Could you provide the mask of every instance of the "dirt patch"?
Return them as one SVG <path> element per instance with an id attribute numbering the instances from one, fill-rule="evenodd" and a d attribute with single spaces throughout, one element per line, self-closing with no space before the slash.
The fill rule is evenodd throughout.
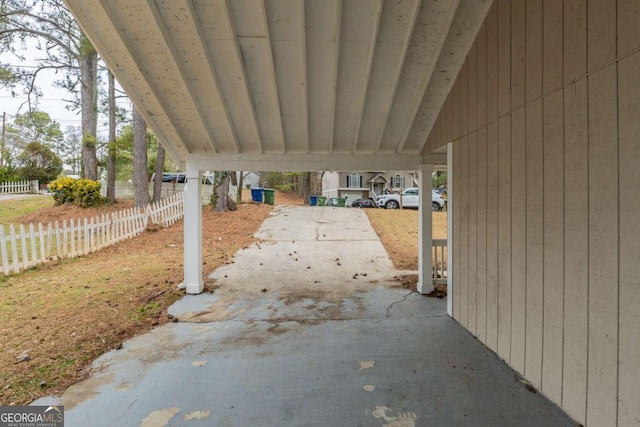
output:
<path id="1" fill-rule="evenodd" d="M 61 222 L 65 220 L 90 218 L 99 216 L 134 207 L 133 200 L 123 199 L 117 201 L 115 204 L 85 209 L 73 204 L 67 204 L 59 206 L 53 206 L 25 215 L 20 218 L 20 222 L 24 224 L 34 223 L 35 224 L 41 223 L 44 225 L 57 221 Z"/>

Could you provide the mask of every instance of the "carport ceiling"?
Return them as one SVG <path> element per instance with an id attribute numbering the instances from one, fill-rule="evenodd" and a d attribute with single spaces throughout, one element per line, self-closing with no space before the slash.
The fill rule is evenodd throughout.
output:
<path id="1" fill-rule="evenodd" d="M 217 169 L 202 166 L 225 164 L 227 169 L 250 169 L 298 169 L 313 163 L 319 171 L 330 165 L 360 166 L 375 170 L 377 166 L 394 167 L 405 163 L 408 169 L 431 155 L 424 147 L 433 123 L 490 6 L 491 0 L 120 0 L 65 0 L 81 26 L 177 165 L 191 164 L 204 169 Z"/>

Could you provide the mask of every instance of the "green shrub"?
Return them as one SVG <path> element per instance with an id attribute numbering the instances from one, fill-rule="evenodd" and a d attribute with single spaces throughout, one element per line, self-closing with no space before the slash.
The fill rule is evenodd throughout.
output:
<path id="1" fill-rule="evenodd" d="M 100 182 L 91 180 L 83 179 L 78 180 L 67 177 L 62 177 L 49 184 L 49 188 L 52 192 L 56 205 L 61 205 L 67 203 L 74 203 L 84 208 L 92 207 L 101 205 L 103 200 L 100 195 L 100 190 L 101 186 Z"/>

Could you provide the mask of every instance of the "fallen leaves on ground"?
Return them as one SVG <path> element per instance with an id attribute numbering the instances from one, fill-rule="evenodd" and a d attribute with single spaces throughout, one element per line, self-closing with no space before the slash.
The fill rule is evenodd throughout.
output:
<path id="1" fill-rule="evenodd" d="M 0 277 L 0 350 L 0 404 L 26 404 L 43 395 L 58 394 L 71 384 L 85 377 L 90 364 L 96 357 L 113 348 L 120 348 L 127 339 L 172 320 L 166 314 L 167 307 L 184 294 L 175 287 L 183 278 L 183 226 L 180 222 L 169 228 L 159 228 L 84 257 L 47 263 L 18 275 Z M 204 277 L 229 260 L 236 251 L 252 243 L 254 234 L 271 211 L 271 205 L 242 204 L 236 212 L 213 212 L 210 207 L 203 207 L 203 251 Z M 29 214 L 26 219 L 30 222 L 51 218 L 63 218 L 73 212 L 78 217 L 95 215 L 101 209 L 85 210 L 64 206 Z"/>
<path id="2" fill-rule="evenodd" d="M 0 404 L 26 404 L 43 395 L 60 394 L 67 387 L 88 375 L 88 368 L 93 360 L 110 349 L 121 349 L 127 339 L 164 323 L 179 320 L 166 314 L 167 307 L 184 294 L 175 287 L 183 278 L 183 226 L 181 221 L 170 228 L 151 227 L 142 235 L 80 258 L 51 262 L 17 275 L 0 278 Z M 219 213 L 203 207 L 203 272 L 205 278 L 219 266 L 232 261 L 235 252 L 255 242 L 253 235 L 272 211 L 269 205 L 247 203 L 238 205 L 238 211 Z M 367 214 L 397 269 L 417 269 L 417 212 L 369 209 Z M 131 201 L 122 201 L 111 207 L 83 209 L 72 206 L 51 207 L 25 216 L 20 221 L 24 223 L 84 218 L 134 206 Z M 275 198 L 276 205 L 304 205 L 300 198 L 277 191 Z M 418 275 L 405 275 L 398 280 L 405 286 L 414 288 Z M 446 215 L 442 226 L 442 218 L 434 220 L 434 233 L 446 233 Z M 214 284 L 205 282 L 206 289 L 212 289 Z M 250 192 L 246 191 L 244 199 L 250 198 Z"/>

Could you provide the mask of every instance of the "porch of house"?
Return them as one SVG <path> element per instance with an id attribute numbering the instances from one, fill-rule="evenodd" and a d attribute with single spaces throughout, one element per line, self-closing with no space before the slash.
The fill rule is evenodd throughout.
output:
<path id="1" fill-rule="evenodd" d="M 429 298 L 403 287 L 378 237 L 361 209 L 286 206 L 278 207 L 257 233 L 260 242 L 238 252 L 233 262 L 214 272 L 215 292 L 186 296 L 169 310 L 181 320 L 124 343 L 123 349 L 103 355 L 95 364 L 96 375 L 70 388 L 60 399 L 41 399 L 37 404 L 64 404 L 68 425 L 113 425 L 113 419 L 95 414 L 118 414 L 118 425 L 299 426 L 303 425 L 408 427 L 425 425 L 558 426 L 575 425 L 558 407 L 532 389 L 484 345 L 446 314 L 446 300 Z"/>

